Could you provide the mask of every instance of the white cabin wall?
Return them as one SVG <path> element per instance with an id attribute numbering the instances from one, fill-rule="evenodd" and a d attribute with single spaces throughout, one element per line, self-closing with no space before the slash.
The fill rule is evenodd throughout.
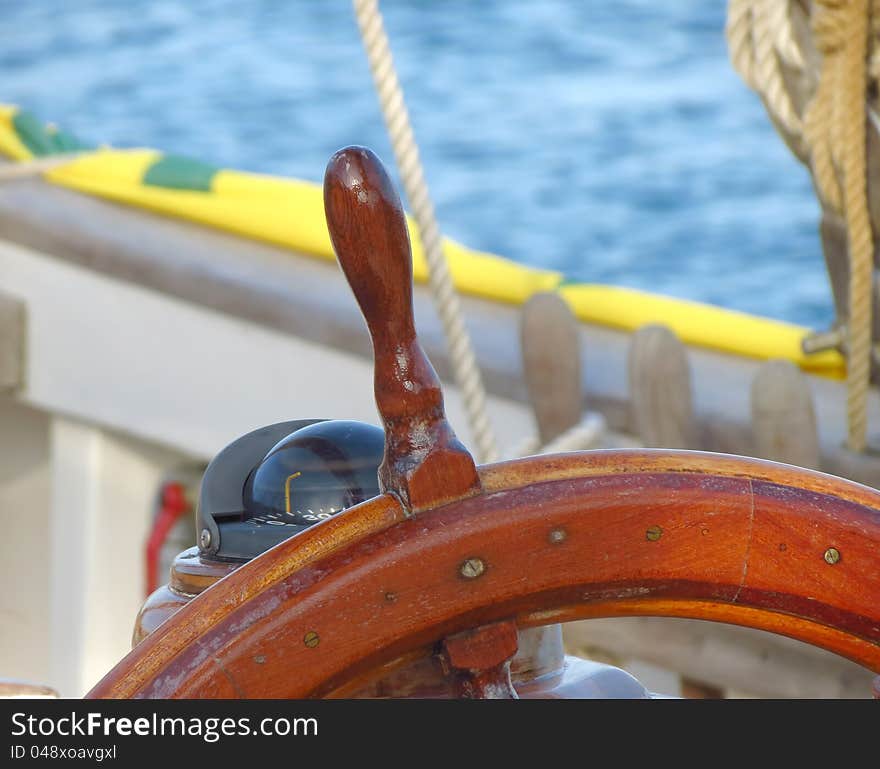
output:
<path id="1" fill-rule="evenodd" d="M 81 696 L 128 651 L 134 618 L 144 597 L 142 548 L 159 486 L 166 472 L 208 460 L 231 440 L 259 426 L 285 419 L 316 417 L 358 419 L 376 424 L 372 361 L 320 345 L 85 269 L 7 242 L 0 242 L 0 286 L 26 306 L 24 385 L 15 397 L 40 419 L 42 483 L 39 530 L 29 529 L 7 544 L 18 560 L 0 564 L 0 578 L 10 582 L 23 572 L 39 554 L 53 553 L 52 570 L 42 563 L 34 599 L 13 599 L 34 609 L 27 617 L 30 644 L 14 638 L 7 643 L 16 653 L 0 658 L 0 676 L 31 679 L 54 687 L 64 696 Z M 534 429 L 528 405 L 492 396 L 487 407 L 501 447 L 518 443 Z M 444 387 L 448 416 L 462 441 L 471 444 L 462 401 L 455 387 Z M 4 471 L 18 465 L 3 461 Z M 34 495 L 20 490 L 23 500 Z"/>
<path id="2" fill-rule="evenodd" d="M 161 482 L 189 461 L 182 454 L 71 419 L 30 409 L 8 396 L 0 396 L 0 557 L 0 580 L 6 587 L 0 594 L 0 677 L 50 685 L 63 696 L 80 697 L 129 650 L 134 620 L 144 598 L 144 548 Z"/>
<path id="3" fill-rule="evenodd" d="M 51 548 L 49 632 L 50 668 L 47 682 L 66 697 L 82 697 L 130 648 L 134 621 L 145 596 L 144 548 L 156 508 L 157 495 L 164 476 L 182 461 L 179 454 L 75 420 L 55 416 L 50 429 L 51 465 L 50 538 Z"/>

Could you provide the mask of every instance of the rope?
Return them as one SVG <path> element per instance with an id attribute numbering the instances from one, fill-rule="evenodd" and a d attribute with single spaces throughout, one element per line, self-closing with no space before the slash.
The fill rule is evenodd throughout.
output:
<path id="1" fill-rule="evenodd" d="M 815 0 L 810 27 L 816 50 L 821 56 L 821 66 L 812 96 L 806 103 L 801 116 L 797 115 L 782 72 L 782 63 L 801 76 L 800 82 L 813 84 L 815 74 L 807 69 L 807 58 L 793 30 L 792 14 L 804 13 L 800 5 L 789 0 L 730 0 L 725 30 L 733 66 L 760 95 L 773 119 L 803 148 L 802 160 L 809 163 L 821 203 L 843 216 L 846 225 L 849 263 L 848 312 L 843 345 L 847 356 L 847 446 L 854 451 L 863 451 L 866 445 L 867 423 L 867 400 L 871 371 L 872 287 L 874 246 L 867 197 L 866 123 L 870 115 L 866 103 L 868 76 L 880 76 L 880 46 L 868 47 L 869 33 L 874 40 L 880 30 L 880 0 Z"/>
<path id="2" fill-rule="evenodd" d="M 772 115 L 789 133 L 797 135 L 802 131 L 801 119 L 794 106 L 782 73 L 782 63 L 795 67 L 804 67 L 803 55 L 795 41 L 787 15 L 787 4 L 778 0 L 730 0 L 725 30 L 732 65 L 750 87 L 759 91 Z"/>
<path id="3" fill-rule="evenodd" d="M 819 194 L 834 211 L 842 212 L 846 224 L 850 273 L 848 289 L 848 319 L 846 332 L 848 449 L 859 452 L 865 449 L 867 432 L 867 397 L 870 383 L 872 307 L 871 298 L 874 247 L 867 198 L 866 165 L 866 104 L 868 54 L 869 8 L 867 0 L 819 0 L 812 28 L 816 45 L 823 57 L 818 89 L 806 112 L 807 143 L 813 148 L 812 165 Z"/>
<path id="4" fill-rule="evenodd" d="M 866 164 L 866 124 L 865 96 L 867 87 L 866 68 L 868 24 L 868 0 L 853 0 L 843 9 L 848 12 L 845 25 L 849 32 L 841 56 L 839 72 L 843 82 L 839 84 L 840 107 L 837 117 L 841 124 L 839 129 L 843 142 L 843 201 L 847 228 L 850 263 L 847 386 L 848 446 L 852 451 L 863 452 L 867 441 L 867 397 L 870 381 L 871 359 L 873 240 L 867 197 Z"/>
<path id="5" fill-rule="evenodd" d="M 420 162 L 418 150 L 394 65 L 377 0 L 353 0 L 355 13 L 404 189 L 419 231 L 428 267 L 430 289 L 445 333 L 455 380 L 462 393 L 463 400 L 477 448 L 480 462 L 494 461 L 498 456 L 486 409 L 486 396 L 479 369 L 462 317 L 460 305 L 443 253 L 442 240 Z"/>

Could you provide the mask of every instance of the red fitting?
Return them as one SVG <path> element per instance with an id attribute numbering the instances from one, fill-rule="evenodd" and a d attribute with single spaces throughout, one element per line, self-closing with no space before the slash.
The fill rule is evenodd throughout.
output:
<path id="1" fill-rule="evenodd" d="M 181 517 L 190 511 L 190 505 L 187 499 L 184 487 L 180 482 L 168 482 L 162 485 L 160 507 L 154 521 L 146 546 L 145 556 L 146 574 L 146 595 L 148 596 L 158 588 L 158 576 L 159 558 L 162 547 L 170 531 Z"/>

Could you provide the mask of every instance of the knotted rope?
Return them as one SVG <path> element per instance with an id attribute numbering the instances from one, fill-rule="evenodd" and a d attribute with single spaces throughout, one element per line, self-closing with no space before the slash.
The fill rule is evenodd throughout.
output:
<path id="1" fill-rule="evenodd" d="M 441 236 L 420 162 L 419 155 L 377 0 L 354 0 L 354 9 L 404 190 L 418 228 L 428 268 L 430 289 L 445 333 L 455 381 L 461 391 L 480 462 L 494 461 L 498 455 L 486 408 L 486 396 L 481 376 L 463 319 L 459 300 L 444 257 Z"/>
<path id="2" fill-rule="evenodd" d="M 782 63 L 797 67 L 804 67 L 803 55 L 792 35 L 791 25 L 787 21 L 787 0 L 729 0 L 726 33 L 732 64 L 748 85 L 759 92 L 768 104 L 768 108 L 781 124 L 794 135 L 802 131 L 802 123 L 786 87 L 782 71 Z"/>
<path id="3" fill-rule="evenodd" d="M 814 0 L 810 25 L 814 50 L 804 50 L 811 42 L 798 37 L 796 23 L 805 23 L 803 5 L 792 0 L 730 0 L 726 31 L 732 64 L 747 83 L 760 94 L 772 118 L 786 135 L 801 160 L 809 163 L 819 197 L 825 205 L 845 218 L 849 263 L 848 314 L 844 345 L 847 360 L 847 446 L 854 451 L 865 450 L 867 430 L 867 399 L 871 371 L 872 289 L 874 245 L 867 197 L 866 134 L 868 113 L 866 102 L 869 75 L 875 79 L 880 71 L 880 47 L 874 45 L 880 20 L 880 0 Z M 812 93 L 808 99 L 801 98 L 801 112 L 796 108 L 792 73 L 799 75 L 797 86 Z M 811 71 L 808 53 L 819 54 L 819 72 Z"/>

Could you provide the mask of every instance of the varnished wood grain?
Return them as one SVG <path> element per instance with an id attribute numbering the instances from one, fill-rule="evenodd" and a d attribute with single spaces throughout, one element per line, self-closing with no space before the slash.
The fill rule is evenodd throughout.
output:
<path id="1" fill-rule="evenodd" d="M 367 323 L 374 348 L 376 404 L 386 430 L 385 456 L 379 472 L 381 488 L 398 495 L 407 509 L 415 512 L 477 492 L 480 484 L 473 459 L 455 435 L 446 418 L 439 380 L 416 336 L 412 303 L 412 260 L 408 231 L 399 197 L 383 165 L 372 151 L 362 147 L 348 147 L 336 153 L 328 163 L 324 183 L 325 214 L 334 249 Z"/>
<path id="2" fill-rule="evenodd" d="M 322 554 L 316 535 L 334 519 L 306 533 L 311 554 L 296 571 L 278 568 L 295 554 L 298 538 L 267 552 L 199 597 L 155 633 L 164 644 L 147 637 L 90 696 L 205 697 L 299 697 L 331 694 L 353 678 L 360 678 L 415 649 L 428 652 L 439 639 L 475 626 L 514 618 L 520 627 L 596 616 L 647 614 L 717 620 L 772 630 L 827 648 L 880 672 L 880 493 L 837 478 L 776 463 L 699 453 L 640 450 L 578 453 L 525 459 L 484 468 L 484 493 L 406 520 L 389 521 Z M 486 569 L 474 579 L 462 576 L 462 563 L 476 557 Z M 201 616 L 202 603 L 212 619 L 183 635 L 180 626 Z M 824 556 L 830 547 L 841 556 L 833 565 Z M 313 646 L 304 642 L 309 632 L 321 639 Z"/>
<path id="3" fill-rule="evenodd" d="M 200 639 L 233 610 L 246 604 L 259 595 L 265 596 L 285 579 L 291 579 L 297 570 L 347 544 L 364 538 L 369 533 L 383 529 L 406 518 L 398 501 L 389 495 L 383 495 L 346 510 L 345 515 L 335 516 L 279 544 L 252 561 L 241 566 L 215 585 L 182 607 L 140 643 L 107 674 L 87 696 L 94 697 L 133 698 L 158 679 L 173 690 L 175 685 L 174 679 L 189 656 L 204 657 L 204 649 L 199 647 Z M 257 621 L 258 615 L 250 614 L 249 622 Z"/>
<path id="4" fill-rule="evenodd" d="M 471 699 L 518 699 L 511 680 L 511 661 L 518 649 L 517 629 L 515 623 L 506 621 L 467 630 L 443 639 L 439 656 L 445 673 L 451 679 L 453 691 L 456 696 Z"/>
<path id="5" fill-rule="evenodd" d="M 495 623 L 481 627 L 467 630 L 443 639 L 442 649 L 447 662 L 452 667 L 464 670 L 478 671 L 492 667 L 513 658 L 518 649 L 517 630 L 515 624 L 509 621 Z"/>

